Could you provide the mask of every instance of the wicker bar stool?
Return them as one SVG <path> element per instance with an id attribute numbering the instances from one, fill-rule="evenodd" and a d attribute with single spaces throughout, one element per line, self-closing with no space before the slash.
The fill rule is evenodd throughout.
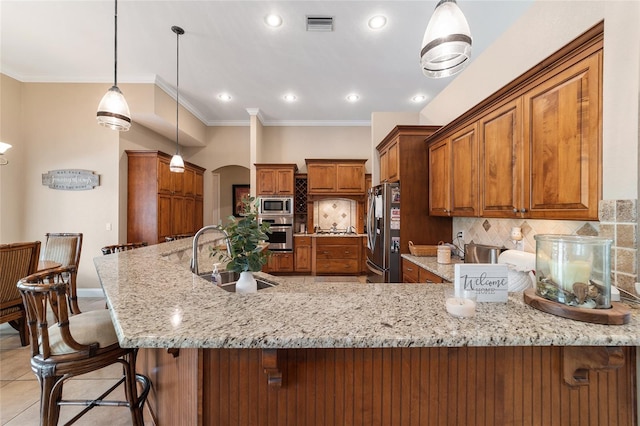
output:
<path id="1" fill-rule="evenodd" d="M 75 266 L 75 270 L 71 274 L 67 295 L 70 308 L 73 314 L 77 314 L 81 312 L 78 306 L 77 293 L 77 286 L 76 282 L 81 252 L 83 237 L 83 233 L 47 233 L 44 250 L 41 253 L 40 260 L 48 260 L 58 262 L 62 267 L 69 266 Z"/>
<path id="2" fill-rule="evenodd" d="M 143 406 L 150 388 L 150 382 L 147 377 L 135 373 L 135 368 L 137 349 L 122 348 L 119 344 L 108 310 L 97 310 L 69 316 L 66 296 L 68 279 L 75 266 L 68 266 L 33 274 L 21 279 L 17 285 L 26 308 L 31 346 L 31 366 L 40 383 L 41 389 L 41 402 L 40 407 L 41 425 L 50 426 L 58 424 L 61 405 L 78 405 L 86 407 L 65 424 L 72 424 L 94 407 L 99 406 L 128 406 L 133 425 L 143 425 Z M 96 398 L 85 400 L 62 400 L 63 385 L 70 378 L 109 366 L 119 362 L 123 368 L 123 377 L 110 388 Z M 124 384 L 126 401 L 105 400 L 120 384 Z M 54 316 L 54 323 L 50 325 L 47 320 Z M 138 381 L 142 386 L 138 394 Z"/>
<path id="3" fill-rule="evenodd" d="M 135 242 L 131 243 L 125 243 L 106 246 L 101 248 L 102 254 L 105 255 L 111 254 L 119 252 L 126 251 L 147 246 L 149 244 L 146 242 Z"/>

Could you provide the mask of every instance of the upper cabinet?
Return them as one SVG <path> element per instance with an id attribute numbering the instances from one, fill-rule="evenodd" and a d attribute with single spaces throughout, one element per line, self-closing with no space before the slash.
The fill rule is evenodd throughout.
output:
<path id="1" fill-rule="evenodd" d="M 474 123 L 463 128 L 449 137 L 429 147 L 429 186 L 430 206 L 429 211 L 431 215 L 448 216 L 477 216 L 479 211 L 478 192 L 478 156 L 477 127 Z"/>
<path id="2" fill-rule="evenodd" d="M 365 167 L 366 159 L 362 160 L 341 159 L 337 160 L 315 159 L 306 159 L 307 169 L 307 186 L 308 194 L 313 195 L 322 195 L 343 194 L 362 195 L 366 193 L 365 182 Z"/>
<path id="3" fill-rule="evenodd" d="M 203 226 L 203 179 L 204 169 L 196 165 L 185 162 L 185 173 L 172 173 L 169 169 L 171 155 L 158 151 L 149 151 L 127 150 L 128 164 L 127 203 L 127 241 L 142 241 L 152 244 L 164 242 L 166 237 L 173 235 L 194 233 Z"/>
<path id="4" fill-rule="evenodd" d="M 293 196 L 295 193 L 295 183 L 294 176 L 297 169 L 297 164 L 255 164 L 256 170 L 256 193 L 258 196 L 263 195 L 288 195 Z"/>
<path id="5" fill-rule="evenodd" d="M 503 218 L 528 218 L 598 220 L 598 205 L 602 191 L 602 24 L 600 24 L 453 122 L 428 140 L 430 159 L 430 213 L 436 215 L 477 216 Z"/>

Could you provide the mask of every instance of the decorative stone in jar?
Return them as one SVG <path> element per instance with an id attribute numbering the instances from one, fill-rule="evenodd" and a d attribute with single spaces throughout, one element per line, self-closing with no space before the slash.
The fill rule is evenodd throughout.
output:
<path id="1" fill-rule="evenodd" d="M 610 256 L 612 240 L 600 237 L 568 235 L 539 234 L 534 236 L 536 243 L 536 294 L 543 298 L 569 306 L 591 309 L 605 309 L 611 307 Z"/>

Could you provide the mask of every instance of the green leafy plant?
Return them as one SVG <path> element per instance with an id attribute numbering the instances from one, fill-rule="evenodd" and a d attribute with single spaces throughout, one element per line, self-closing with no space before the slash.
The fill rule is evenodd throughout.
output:
<path id="1" fill-rule="evenodd" d="M 229 222 L 224 226 L 220 226 L 221 230 L 225 231 L 228 236 L 228 246 L 230 253 L 221 250 L 217 247 L 209 247 L 210 257 L 218 256 L 219 261 L 228 261 L 225 269 L 237 272 L 243 272 L 247 271 L 256 272 L 261 270 L 268 260 L 269 253 L 264 247 L 264 243 L 271 231 L 268 223 L 259 224 L 257 219 L 258 207 L 258 203 L 254 197 L 245 197 L 242 201 L 243 207 L 242 211 L 244 212 L 240 218 L 229 216 Z"/>

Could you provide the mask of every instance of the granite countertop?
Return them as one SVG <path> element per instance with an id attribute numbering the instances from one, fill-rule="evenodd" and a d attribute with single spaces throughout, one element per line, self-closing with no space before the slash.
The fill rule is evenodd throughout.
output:
<path id="1" fill-rule="evenodd" d="M 622 326 L 604 326 L 564 319 L 539 311 L 524 304 L 521 293 L 510 294 L 508 303 L 480 303 L 474 319 L 458 319 L 450 316 L 444 309 L 444 289 L 451 285 L 382 284 L 367 284 L 342 282 L 304 283 L 299 279 L 257 273 L 281 284 L 276 287 L 248 295 L 229 293 L 190 273 L 191 239 L 184 239 L 111 255 L 96 257 L 94 261 L 121 345 L 128 347 L 278 348 L 321 347 L 409 347 L 595 345 L 640 346 L 640 309 L 634 309 L 630 323 Z M 206 233 L 202 238 L 199 259 L 201 270 L 211 270 L 212 261 L 208 256 Z"/>

